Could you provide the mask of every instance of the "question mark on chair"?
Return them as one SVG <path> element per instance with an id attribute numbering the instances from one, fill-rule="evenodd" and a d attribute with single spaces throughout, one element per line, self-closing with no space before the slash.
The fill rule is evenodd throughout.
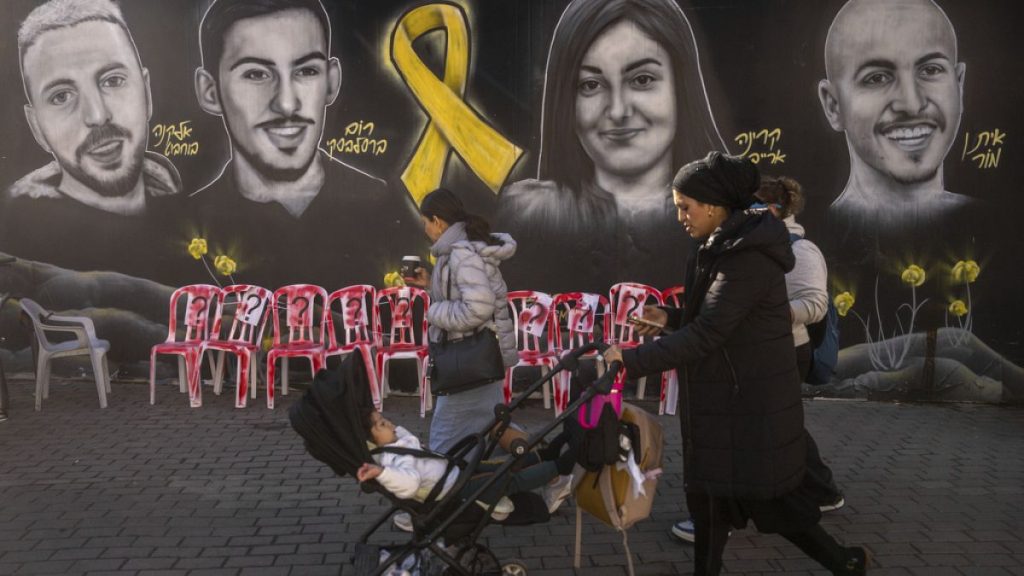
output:
<path id="1" fill-rule="evenodd" d="M 520 327 L 524 327 L 529 326 L 533 318 L 533 311 L 532 307 L 525 307 L 520 313 L 518 319 Z"/>
<path id="2" fill-rule="evenodd" d="M 187 312 L 186 324 L 194 326 L 202 326 L 205 322 L 207 303 L 207 298 L 204 296 L 195 296 L 192 301 L 190 309 Z"/>
<path id="3" fill-rule="evenodd" d="M 635 294 L 627 293 L 622 296 L 621 302 L 626 311 L 618 320 L 620 324 L 624 322 L 635 314 L 636 310 L 641 306 L 641 301 Z"/>
<path id="4" fill-rule="evenodd" d="M 366 319 L 364 311 L 362 298 L 351 298 L 345 302 L 346 314 L 345 323 L 348 329 L 358 329 L 366 324 Z"/>
<path id="5" fill-rule="evenodd" d="M 402 294 L 396 300 L 393 324 L 398 327 L 406 327 L 411 326 L 411 301 L 410 296 Z"/>
<path id="6" fill-rule="evenodd" d="M 292 300 L 291 305 L 296 309 L 292 320 L 292 324 L 298 326 L 305 326 L 308 322 L 306 317 L 306 313 L 309 309 L 309 298 L 302 296 L 297 296 Z M 297 308 L 301 305 L 301 309 Z"/>
<path id="7" fill-rule="evenodd" d="M 543 303 L 539 301 L 535 301 L 530 306 L 527 313 L 528 316 L 527 321 L 533 332 L 543 332 L 544 322 L 547 316 L 547 310 Z"/>
<path id="8" fill-rule="evenodd" d="M 259 294 L 255 293 L 250 293 L 245 296 L 244 305 L 240 315 L 240 321 L 251 325 L 256 324 L 262 313 L 263 308 L 261 304 L 261 298 Z"/>
<path id="9" fill-rule="evenodd" d="M 594 311 L 587 302 L 582 301 L 578 311 L 579 317 L 576 323 L 575 329 L 578 331 L 585 332 L 592 330 L 594 322 Z"/>
<path id="10" fill-rule="evenodd" d="M 519 314 L 518 319 L 520 326 L 524 328 L 530 325 L 534 316 L 534 311 L 533 307 L 536 301 L 535 299 L 531 298 L 523 299 L 522 308 Z"/>

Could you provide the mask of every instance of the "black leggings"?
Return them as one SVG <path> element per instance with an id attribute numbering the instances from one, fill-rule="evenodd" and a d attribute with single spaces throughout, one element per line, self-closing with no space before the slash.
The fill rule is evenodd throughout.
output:
<path id="1" fill-rule="evenodd" d="M 701 494 L 686 493 L 687 506 L 693 522 L 695 540 L 694 544 L 695 560 L 694 576 L 715 576 L 719 574 L 722 568 L 722 554 L 731 528 L 721 508 L 726 503 L 720 499 L 714 498 Z"/>
<path id="2" fill-rule="evenodd" d="M 722 554 L 731 528 L 726 511 L 731 504 L 728 500 L 710 497 L 702 494 L 687 493 L 687 505 L 693 521 L 695 530 L 695 565 L 694 576 L 717 576 L 722 571 Z M 802 530 L 780 532 L 781 535 L 795 545 L 806 554 L 834 573 L 841 573 L 845 568 L 848 552 L 833 539 L 819 524 L 816 523 Z"/>

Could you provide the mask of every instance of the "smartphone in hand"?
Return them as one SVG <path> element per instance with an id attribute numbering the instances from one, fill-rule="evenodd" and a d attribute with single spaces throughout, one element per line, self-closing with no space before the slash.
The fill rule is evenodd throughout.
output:
<path id="1" fill-rule="evenodd" d="M 651 328 L 658 330 L 664 334 L 670 334 L 674 332 L 663 324 L 659 324 L 638 316 L 631 316 L 625 320 L 635 326 L 640 327 Z"/>
<path id="2" fill-rule="evenodd" d="M 639 316 L 632 316 L 627 318 L 627 322 L 638 326 L 642 326 L 664 330 L 665 326 L 661 324 L 647 320 Z"/>

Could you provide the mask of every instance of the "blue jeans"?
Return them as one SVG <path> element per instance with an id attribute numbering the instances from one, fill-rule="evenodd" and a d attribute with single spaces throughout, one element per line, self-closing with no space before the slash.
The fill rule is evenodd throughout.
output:
<path id="1" fill-rule="evenodd" d="M 510 494 L 530 491 L 545 486 L 559 474 L 554 462 L 549 461 L 541 462 L 539 456 L 534 452 L 523 457 L 524 467 L 515 472 L 506 473 L 506 477 L 495 482 L 482 493 L 477 499 L 489 505 L 496 503 L 503 496 Z M 503 462 L 497 461 L 485 461 L 480 463 L 476 472 L 466 484 L 460 493 L 465 498 L 471 495 L 493 477 L 495 472 Z"/>
<path id="2" fill-rule="evenodd" d="M 484 428 L 494 417 L 493 406 L 504 402 L 503 391 L 503 380 L 497 380 L 480 387 L 448 395 L 437 396 L 430 426 L 429 445 L 432 451 L 445 453 L 460 440 L 467 436 L 482 432 Z"/>

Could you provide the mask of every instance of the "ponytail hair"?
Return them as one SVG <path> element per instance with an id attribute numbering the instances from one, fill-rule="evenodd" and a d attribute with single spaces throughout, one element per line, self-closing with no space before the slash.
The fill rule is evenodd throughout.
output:
<path id="1" fill-rule="evenodd" d="M 491 235 L 490 225 L 483 217 L 467 212 L 465 220 L 467 237 L 472 241 L 481 241 L 490 244 L 496 244 L 498 241 Z"/>
<path id="2" fill-rule="evenodd" d="M 440 218 L 450 225 L 460 222 L 464 222 L 467 236 L 472 241 L 480 241 L 489 244 L 494 244 L 499 241 L 492 236 L 489 223 L 482 217 L 466 211 L 462 202 L 453 192 L 445 188 L 438 188 L 424 197 L 419 210 L 421 215 L 428 218 Z"/>
<path id="3" fill-rule="evenodd" d="M 798 215 L 803 211 L 805 204 L 805 197 L 802 187 L 795 179 L 784 176 L 774 177 L 766 176 L 761 179 L 761 185 L 755 195 L 763 203 L 780 205 L 781 218 Z"/>

